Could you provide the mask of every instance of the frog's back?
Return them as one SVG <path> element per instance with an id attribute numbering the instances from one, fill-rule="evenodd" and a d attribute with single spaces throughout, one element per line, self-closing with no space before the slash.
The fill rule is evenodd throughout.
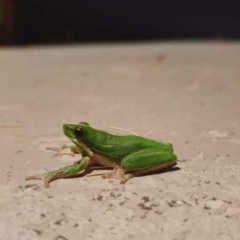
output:
<path id="1" fill-rule="evenodd" d="M 160 142 L 150 139 L 144 138 L 139 136 L 131 135 L 127 135 L 121 136 L 117 135 L 113 135 L 103 131 L 98 130 L 91 134 L 86 136 L 92 136 L 87 138 L 85 138 L 84 141 L 92 150 L 106 157 L 117 161 L 122 159 L 130 154 L 142 149 L 150 148 L 157 149 L 164 151 L 173 152 L 172 145 L 169 143 Z"/>

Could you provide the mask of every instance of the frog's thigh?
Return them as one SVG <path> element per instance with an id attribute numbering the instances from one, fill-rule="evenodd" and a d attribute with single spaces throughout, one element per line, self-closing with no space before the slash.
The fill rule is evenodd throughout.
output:
<path id="1" fill-rule="evenodd" d="M 150 171 L 144 171 L 143 175 L 146 172 L 152 172 L 161 169 L 169 167 L 176 164 L 176 159 L 177 159 L 176 155 L 170 152 L 163 151 L 154 149 L 143 149 L 131 154 L 123 159 L 121 163 L 122 168 L 127 172 L 134 172 L 140 170 L 147 169 Z"/>

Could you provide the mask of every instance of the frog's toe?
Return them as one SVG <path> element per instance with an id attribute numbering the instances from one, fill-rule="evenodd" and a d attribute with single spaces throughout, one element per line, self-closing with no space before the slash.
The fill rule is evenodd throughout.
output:
<path id="1" fill-rule="evenodd" d="M 130 179 L 134 177 L 134 175 L 132 174 L 128 174 L 121 177 L 123 178 L 120 179 L 120 183 L 123 184 L 124 184 Z"/>
<path id="2" fill-rule="evenodd" d="M 70 146 L 64 145 L 61 147 L 48 147 L 45 149 L 52 151 L 54 151 L 53 157 L 58 156 L 66 155 L 75 156 L 75 154 L 80 154 L 80 153 L 76 146 Z"/>
<path id="3" fill-rule="evenodd" d="M 50 183 L 52 179 L 52 176 L 47 173 L 43 174 L 39 174 L 27 176 L 25 179 L 26 181 L 31 180 L 42 180 L 44 183 L 46 188 L 50 188 L 49 182 Z"/>
<path id="4" fill-rule="evenodd" d="M 53 157 L 66 155 L 73 156 L 75 155 L 75 151 L 74 153 L 71 147 L 68 147 L 64 145 L 63 146 L 59 148 L 55 147 L 48 147 L 45 149 L 56 152 L 53 155 Z"/>

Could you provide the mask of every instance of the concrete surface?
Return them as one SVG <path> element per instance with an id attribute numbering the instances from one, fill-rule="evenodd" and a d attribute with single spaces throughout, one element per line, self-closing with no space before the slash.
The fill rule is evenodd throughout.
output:
<path id="1" fill-rule="evenodd" d="M 9 48 L 0 50 L 0 213 L 0 240 L 19 239 L 74 239 L 160 239 L 181 240 L 204 239 L 219 240 L 240 239 L 240 104 L 240 43 L 222 42 L 171 42 L 173 43 L 118 45 L 104 45 Z M 124 185 L 120 185 L 118 180 L 102 180 L 99 176 L 57 180 L 51 183 L 51 189 L 46 189 L 41 181 L 24 181 L 25 176 L 35 173 L 44 168 L 53 169 L 75 162 L 75 158 L 68 156 L 52 158 L 52 153 L 46 150 L 46 146 L 58 146 L 69 141 L 62 135 L 62 123 L 85 121 L 96 127 L 102 129 L 112 126 L 129 129 L 142 135 L 156 128 L 148 137 L 173 143 L 179 161 L 178 165 L 179 169 L 132 179 Z"/>

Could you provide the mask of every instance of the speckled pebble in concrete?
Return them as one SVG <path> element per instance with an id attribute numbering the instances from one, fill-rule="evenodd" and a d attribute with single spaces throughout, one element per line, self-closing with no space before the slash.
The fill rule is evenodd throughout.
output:
<path id="1" fill-rule="evenodd" d="M 65 240 L 86 239 L 119 239 L 184 240 L 201 239 L 221 240 L 240 239 L 240 63 L 240 44 L 223 42 L 167 43 L 120 45 L 104 45 L 9 48 L 0 50 L 0 221 L 0 240 L 35 239 Z M 49 146 L 59 146 L 70 142 L 62 134 L 62 123 L 86 121 L 95 127 L 107 130 L 107 125 L 128 129 L 142 135 L 156 128 L 148 137 L 173 143 L 179 161 L 177 167 L 171 171 L 135 178 L 122 185 L 115 179 L 103 179 L 98 176 L 63 179 L 52 182 L 50 189 L 46 189 L 41 181 L 24 181 L 25 176 L 46 169 L 55 169 L 76 161 L 77 157 L 65 156 L 52 157 L 52 153 L 45 149 Z"/>

